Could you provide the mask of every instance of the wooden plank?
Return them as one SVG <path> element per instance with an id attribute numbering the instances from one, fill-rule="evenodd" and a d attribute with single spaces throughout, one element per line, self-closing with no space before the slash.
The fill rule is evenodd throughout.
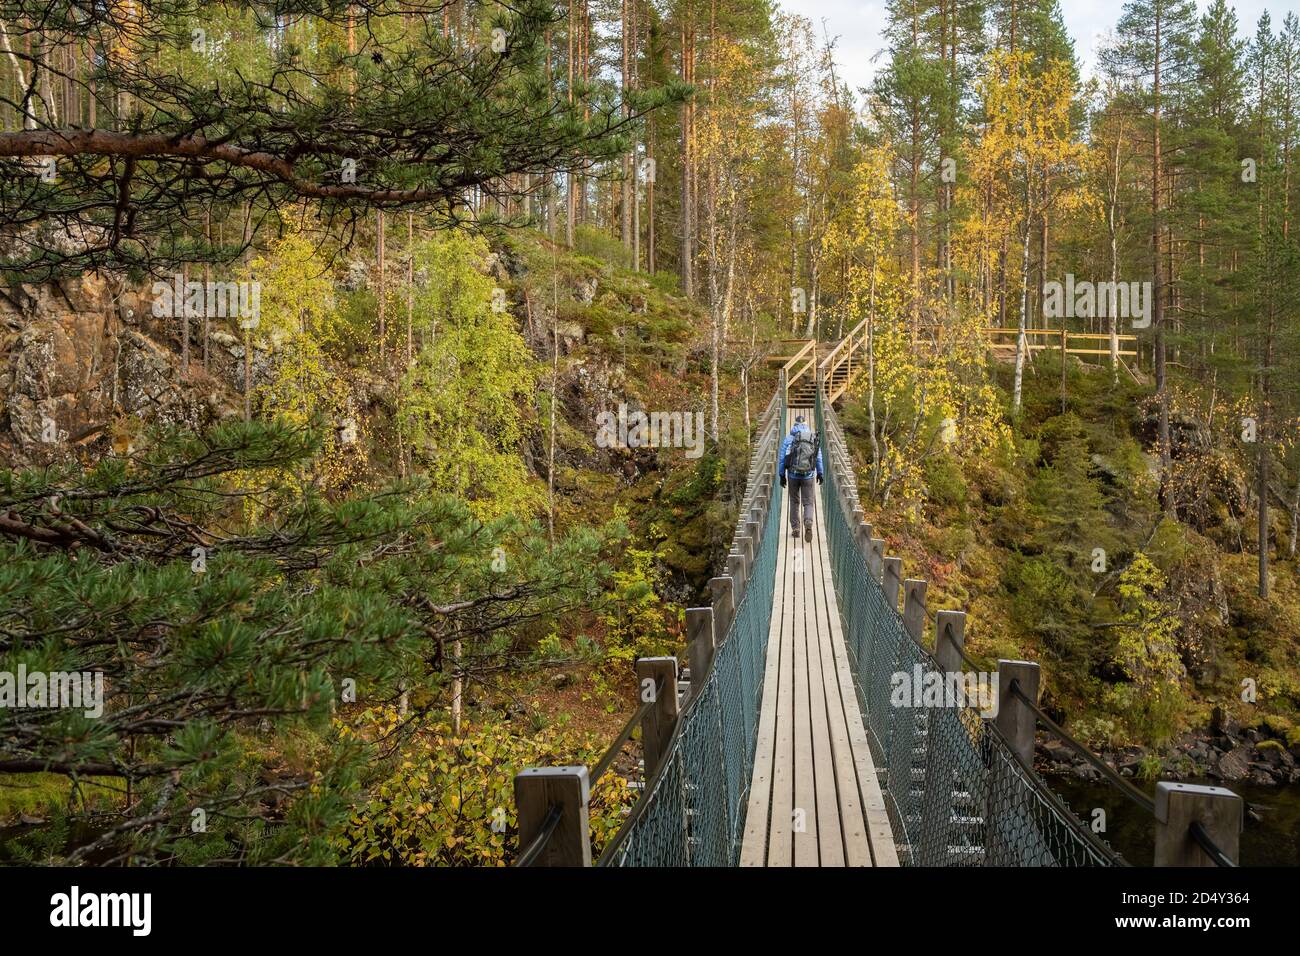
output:
<path id="1" fill-rule="evenodd" d="M 819 573 L 825 557 L 820 532 L 823 516 L 815 506 L 814 540 L 804 544 L 804 587 L 807 628 L 806 632 L 809 679 L 809 699 L 819 858 L 820 866 L 845 866 L 844 846 L 840 823 L 840 795 L 837 780 L 823 669 L 822 650 L 826 628 L 824 615 L 825 595 Z M 815 504 L 820 505 L 821 495 L 815 495 Z"/>
<path id="2" fill-rule="evenodd" d="M 849 737 L 864 819 L 869 839 L 872 861 L 877 866 L 899 866 L 897 852 L 885 802 L 870 750 L 837 605 L 833 614 L 828 615 L 830 632 L 841 704 Z"/>
<path id="3" fill-rule="evenodd" d="M 741 851 L 741 866 L 839 866 L 898 865 L 892 832 L 871 757 L 842 632 L 825 531 L 825 514 L 819 494 L 816 500 L 813 542 L 789 537 L 789 494 L 781 495 L 777 567 L 754 766 Z M 796 414 L 811 419 L 811 410 L 792 407 L 784 424 L 787 433 Z M 803 810 L 803 829 L 795 833 L 794 809 Z"/>
<path id="4" fill-rule="evenodd" d="M 788 537 L 782 536 L 778 542 L 772 615 L 770 621 L 754 768 L 752 774 L 740 862 L 740 866 L 761 866 L 765 863 L 771 805 L 778 711 L 777 699 L 779 688 L 782 622 L 787 594 Z M 783 530 L 788 516 L 788 494 L 781 496 L 781 526 Z"/>
<path id="5" fill-rule="evenodd" d="M 767 866 L 790 866 L 793 862 L 793 836 L 792 832 L 794 727 L 793 716 L 794 685 L 793 668 L 793 645 L 795 604 L 793 590 L 793 563 L 788 559 L 783 583 L 786 593 L 777 648 L 780 660 L 776 715 L 776 738 L 774 753 L 771 823 L 768 838 Z M 793 540 L 789 534 L 788 522 L 789 510 L 782 512 L 785 519 L 780 529 L 786 556 L 791 555 Z M 783 426 L 788 430 L 793 419 L 792 413 Z M 788 494 L 783 494 L 783 507 L 788 508 Z"/>
<path id="6" fill-rule="evenodd" d="M 818 865 L 816 785 L 813 744 L 813 728 L 809 689 L 808 620 L 809 604 L 806 591 L 807 573 L 800 567 L 805 558 L 802 537 L 790 540 L 799 549 L 796 554 L 794 582 L 793 663 L 794 690 L 793 699 L 794 745 L 793 779 L 794 783 L 794 799 L 792 820 L 794 851 L 794 865 L 798 867 Z"/>
<path id="7" fill-rule="evenodd" d="M 837 657 L 835 643 L 839 618 L 839 611 L 829 559 L 829 547 L 825 537 L 823 523 L 819 520 L 815 537 L 818 548 L 815 585 L 819 590 L 818 615 L 823 691 L 826 702 L 843 848 L 843 866 L 872 866 L 870 843 L 863 809 L 849 724 L 842 698 L 838 666 L 842 654 Z M 822 517 L 819 499 L 818 518 Z"/>

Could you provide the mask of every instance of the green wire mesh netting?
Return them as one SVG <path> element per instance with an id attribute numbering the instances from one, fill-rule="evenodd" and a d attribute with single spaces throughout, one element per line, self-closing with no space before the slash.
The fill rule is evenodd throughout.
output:
<path id="1" fill-rule="evenodd" d="M 918 700 L 891 703 L 892 678 L 901 673 L 909 681 L 941 672 L 932 655 L 907 633 L 897 607 L 891 607 L 880 582 L 871 573 L 849 523 L 844 497 L 837 485 L 837 469 L 829 460 L 822 492 L 833 577 L 869 743 L 881 781 L 900 861 L 905 865 L 942 866 L 1121 866 L 1124 861 L 1080 820 L 1015 753 L 995 726 L 970 706 L 928 707 Z M 840 433 L 832 408 L 824 408 L 819 393 L 816 411 L 819 434 Z"/>
<path id="2" fill-rule="evenodd" d="M 772 609 L 781 502 L 774 472 L 770 500 L 759 551 L 733 620 L 717 651 L 701 691 L 689 703 L 680 718 L 666 758 L 614 842 L 604 851 L 599 866 L 735 866 L 738 862 L 754 756 L 766 650 Z M 784 403 L 776 422 L 784 421 Z"/>

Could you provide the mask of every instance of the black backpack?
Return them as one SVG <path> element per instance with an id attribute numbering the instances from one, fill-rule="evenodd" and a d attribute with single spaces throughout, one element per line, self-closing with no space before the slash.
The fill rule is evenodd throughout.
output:
<path id="1" fill-rule="evenodd" d="M 817 454 L 817 439 L 813 436 L 806 432 L 801 432 L 794 437 L 786 458 L 786 471 L 798 474 L 807 474 L 815 470 Z"/>

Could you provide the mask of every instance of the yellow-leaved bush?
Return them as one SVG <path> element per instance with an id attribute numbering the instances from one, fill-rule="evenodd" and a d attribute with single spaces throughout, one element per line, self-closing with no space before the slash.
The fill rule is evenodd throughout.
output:
<path id="1" fill-rule="evenodd" d="M 853 314 L 863 317 L 866 370 L 856 378 L 851 393 L 865 407 L 866 445 L 872 460 L 864 489 L 882 505 L 901 500 L 912 512 L 926 499 L 925 461 L 938 454 L 972 455 L 1009 442 L 1011 438 L 985 367 L 984 316 L 968 308 L 946 303 L 930 292 L 934 282 L 922 283 L 923 316 L 943 315 L 943 322 L 927 321 L 923 331 L 912 326 L 908 304 L 912 293 L 893 249 L 906 223 L 889 179 L 890 146 L 885 143 L 870 149 L 853 171 L 853 197 L 827 231 L 824 243 L 831 266 L 846 275 Z"/>
<path id="2" fill-rule="evenodd" d="M 245 280 L 260 282 L 260 313 L 257 326 L 247 338 L 270 354 L 267 378 L 255 389 L 254 398 L 259 415 L 283 419 L 295 425 L 321 424 L 322 447 L 309 473 L 282 475 L 283 484 L 291 488 L 310 481 L 329 492 L 355 478 L 364 464 L 363 443 L 342 438 L 345 421 L 361 428 L 352 409 L 352 388 L 339 371 L 338 355 L 346 348 L 345 331 L 337 312 L 332 275 L 307 232 L 286 226 L 286 233 L 248 263 Z"/>
<path id="3" fill-rule="evenodd" d="M 462 724 L 459 735 L 443 719 L 430 717 L 381 764 L 382 775 L 367 784 L 368 801 L 353 810 L 344 829 L 332 837 L 342 863 L 353 865 L 455 866 L 507 866 L 515 861 L 519 848 L 518 819 L 513 797 L 513 777 L 529 766 L 592 765 L 599 759 L 607 742 L 594 733 L 584 734 L 560 727 L 535 728 L 526 718 Z M 618 830 L 636 797 L 626 778 L 612 768 L 593 786 L 590 803 L 590 822 L 593 854 L 598 854 Z M 392 707 L 371 708 L 339 724 L 339 731 L 374 741 L 392 736 L 403 719 Z"/>

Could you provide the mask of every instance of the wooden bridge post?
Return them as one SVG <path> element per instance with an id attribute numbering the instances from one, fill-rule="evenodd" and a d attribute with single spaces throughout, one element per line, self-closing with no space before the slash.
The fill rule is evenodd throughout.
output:
<path id="1" fill-rule="evenodd" d="M 1035 662 L 999 660 L 996 685 L 997 711 L 989 720 L 1006 740 L 1011 750 L 1027 765 L 1032 767 L 1035 738 L 1036 716 L 1011 690 L 1013 680 L 1018 682 L 1023 693 L 1032 700 L 1037 700 L 1039 684 L 1039 667 Z M 1003 818 L 1007 812 L 1008 798 L 1021 788 L 1021 776 L 1007 759 L 999 759 L 995 747 L 984 750 L 990 776 L 982 800 L 983 833 L 983 864 L 987 866 L 1022 865 L 1022 848 L 1016 844 Z"/>
<path id="2" fill-rule="evenodd" d="M 551 867 L 586 867 L 592 864 L 588 805 L 590 794 L 589 774 L 586 766 L 530 767 L 514 776 L 514 791 L 519 830 L 519 845 L 521 850 L 529 846 L 541 830 L 553 806 L 561 808 L 561 816 L 552 834 L 533 865 Z"/>
<path id="3" fill-rule="evenodd" d="M 710 592 L 713 596 L 712 604 L 714 633 L 716 641 L 720 643 L 725 637 L 730 627 L 734 613 L 735 608 L 733 580 L 730 576 L 713 577 L 709 583 Z"/>
<path id="4" fill-rule="evenodd" d="M 679 709 L 677 686 L 678 666 L 676 657 L 638 658 L 635 667 L 643 703 L 653 700 L 654 706 L 648 710 L 641 726 L 646 780 L 651 778 L 666 755 L 670 741 L 678 719 Z"/>
<path id="5" fill-rule="evenodd" d="M 1234 863 L 1239 862 L 1239 845 L 1243 822 L 1243 803 L 1240 796 L 1225 788 L 1162 781 L 1157 783 L 1155 798 L 1156 831 L 1154 866 L 1212 867 L 1218 865 L 1200 846 L 1189 831 L 1193 823 L 1199 823 L 1211 840 Z"/>
<path id="6" fill-rule="evenodd" d="M 870 551 L 868 559 L 868 572 L 877 583 L 881 583 L 884 569 L 884 540 L 880 538 L 872 538 L 870 544 Z"/>
<path id="7" fill-rule="evenodd" d="M 733 599 L 738 603 L 742 599 L 747 583 L 748 566 L 744 552 L 734 550 L 727 558 L 727 570 L 733 582 Z M 736 547 L 740 547 L 739 542 Z"/>
<path id="8" fill-rule="evenodd" d="M 924 579 L 907 579 L 903 586 L 904 599 L 903 622 L 904 628 L 918 644 L 922 644 L 925 620 L 925 599 L 927 583 Z"/>
<path id="9" fill-rule="evenodd" d="M 945 673 L 960 673 L 962 662 L 961 652 L 964 647 L 964 629 L 966 616 L 964 612 L 949 610 L 941 610 L 936 613 L 935 640 L 935 657 L 941 671 Z"/>
<path id="10" fill-rule="evenodd" d="M 1032 766 L 1035 740 L 1036 714 L 1010 691 L 1013 681 L 1018 682 L 1021 690 L 1030 700 L 1037 701 L 1040 678 L 1040 672 L 1038 663 L 1024 661 L 998 660 L 998 711 L 994 719 L 995 725 L 1012 748 L 1028 766 Z"/>
<path id="11" fill-rule="evenodd" d="M 736 540 L 738 552 L 745 558 L 744 571 L 745 575 L 742 590 L 746 590 L 753 572 L 754 562 L 759 550 L 759 543 L 747 534 L 741 534 Z"/>
<path id="12" fill-rule="evenodd" d="M 887 603 L 897 611 L 899 605 L 899 596 L 901 584 L 902 562 L 901 558 L 890 556 L 883 558 L 883 573 L 882 586 Z"/>
<path id="13" fill-rule="evenodd" d="M 713 607 L 695 607 L 686 609 L 685 614 L 688 636 L 688 658 L 690 671 L 691 699 L 695 698 L 702 692 L 705 679 L 716 648 L 716 641 L 713 624 Z"/>
<path id="14" fill-rule="evenodd" d="M 870 575 L 872 562 L 871 553 L 871 545 L 873 528 L 871 524 L 861 520 L 856 526 L 857 532 L 857 543 L 859 550 L 863 557 Z"/>

